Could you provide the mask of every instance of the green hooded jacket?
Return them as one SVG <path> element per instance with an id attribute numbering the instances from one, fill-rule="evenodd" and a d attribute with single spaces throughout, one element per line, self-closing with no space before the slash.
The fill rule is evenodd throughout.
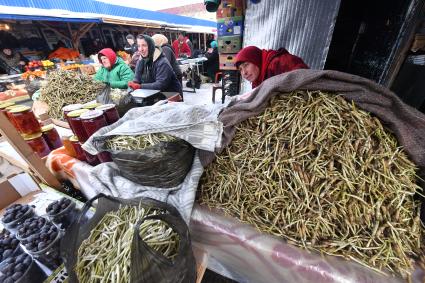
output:
<path id="1" fill-rule="evenodd" d="M 112 62 L 116 61 L 111 70 L 109 70 L 102 66 L 97 72 L 94 78 L 95 80 L 103 82 L 108 82 L 112 88 L 116 88 L 125 89 L 128 87 L 128 82 L 133 80 L 134 76 L 133 72 L 130 68 L 119 56 L 116 60 L 109 60 Z M 103 54 L 109 58 L 108 54 Z"/>

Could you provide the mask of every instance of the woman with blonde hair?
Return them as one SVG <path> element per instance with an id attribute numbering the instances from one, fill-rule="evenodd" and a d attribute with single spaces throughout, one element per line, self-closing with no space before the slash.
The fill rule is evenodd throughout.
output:
<path id="1" fill-rule="evenodd" d="M 156 34 L 152 36 L 152 38 L 155 42 L 155 46 L 161 48 L 163 53 L 169 62 L 172 67 L 173 70 L 176 75 L 178 80 L 182 83 L 182 73 L 177 63 L 177 61 L 173 50 L 171 46 L 168 42 L 168 41 L 167 37 L 161 34 Z"/>

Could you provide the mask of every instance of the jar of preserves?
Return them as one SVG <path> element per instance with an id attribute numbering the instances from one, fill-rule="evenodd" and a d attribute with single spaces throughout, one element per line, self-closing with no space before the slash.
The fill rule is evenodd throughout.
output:
<path id="1" fill-rule="evenodd" d="M 22 105 L 18 105 L 14 104 L 9 106 L 8 106 L 4 109 L 4 113 L 10 122 L 19 133 L 20 131 L 20 130 L 16 124 L 17 123 L 13 120 L 12 115 L 9 111 L 17 107 L 19 107 Z"/>
<path id="2" fill-rule="evenodd" d="M 97 107 L 96 106 L 96 110 L 102 110 L 107 121 L 108 125 L 112 124 L 119 120 L 119 115 L 117 110 L 115 104 L 104 104 L 106 105 L 101 105 Z"/>
<path id="3" fill-rule="evenodd" d="M 81 114 L 81 118 L 82 124 L 85 130 L 89 137 L 96 132 L 101 128 L 108 125 L 102 111 L 100 110 L 92 110 Z"/>
<path id="4" fill-rule="evenodd" d="M 90 110 L 94 110 L 97 107 L 101 105 L 102 104 L 95 102 L 97 101 L 91 101 L 93 102 L 89 102 L 82 105 L 82 108 Z"/>
<path id="5" fill-rule="evenodd" d="M 65 149 L 66 154 L 72 157 L 77 158 L 77 156 L 72 144 L 72 141 L 71 143 L 70 138 L 73 136 L 63 136 L 62 138 L 62 142 Z"/>
<path id="6" fill-rule="evenodd" d="M 75 157 L 80 160 L 83 161 L 87 161 L 85 156 L 84 151 L 81 146 L 81 144 L 78 139 L 78 137 L 74 135 L 69 138 L 69 140 L 72 146 L 75 153 Z"/>
<path id="7" fill-rule="evenodd" d="M 35 153 L 37 153 L 40 158 L 47 156 L 50 152 L 50 149 L 48 145 L 44 139 L 41 132 L 39 132 L 39 133 L 27 135 L 22 135 L 23 138 L 26 142 L 32 149 Z"/>
<path id="8" fill-rule="evenodd" d="M 102 163 L 107 162 L 111 162 L 113 161 L 110 153 L 106 151 L 105 151 L 98 153 L 97 156 L 100 162 Z"/>
<path id="9" fill-rule="evenodd" d="M 15 105 L 15 103 L 11 102 L 3 102 L 5 103 L 1 103 L 0 106 L 0 111 L 5 114 L 6 114 L 7 110 L 5 109 L 10 106 Z"/>
<path id="10" fill-rule="evenodd" d="M 67 116 L 68 122 L 73 132 L 78 138 L 80 142 L 84 143 L 88 138 L 89 137 L 84 128 L 80 117 L 83 113 L 90 111 L 86 109 L 79 109 L 68 113 Z"/>
<path id="11" fill-rule="evenodd" d="M 59 135 L 53 124 L 49 124 L 49 125 L 44 126 L 41 128 L 42 134 L 44 138 L 49 146 L 51 150 L 56 149 L 63 146 L 63 144 Z"/>
<path id="12" fill-rule="evenodd" d="M 95 155 L 93 155 L 89 153 L 88 152 L 83 150 L 84 154 L 86 158 L 86 160 L 90 165 L 95 166 L 99 164 L 100 163 L 98 157 Z"/>
<path id="13" fill-rule="evenodd" d="M 63 115 L 65 119 L 66 121 L 67 119 L 67 115 L 68 113 L 73 111 L 76 110 L 82 109 L 83 104 L 69 104 L 71 105 L 64 106 L 62 109 Z"/>
<path id="14" fill-rule="evenodd" d="M 29 106 L 19 106 L 21 107 L 16 107 L 10 110 L 9 111 L 11 119 L 13 120 L 16 125 L 17 128 L 22 134 L 29 135 L 41 132 L 41 129 L 40 124 Z"/>

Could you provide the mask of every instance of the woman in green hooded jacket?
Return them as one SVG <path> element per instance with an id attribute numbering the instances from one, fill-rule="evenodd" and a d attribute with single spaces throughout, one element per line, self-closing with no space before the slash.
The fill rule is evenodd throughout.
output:
<path id="1" fill-rule="evenodd" d="M 129 81 L 132 81 L 134 77 L 134 73 L 130 68 L 121 58 L 117 58 L 117 56 L 113 50 L 109 48 L 106 48 L 101 50 L 98 54 L 99 62 L 101 62 L 102 66 L 97 72 L 94 79 L 105 83 L 109 83 L 112 88 L 126 89 Z"/>

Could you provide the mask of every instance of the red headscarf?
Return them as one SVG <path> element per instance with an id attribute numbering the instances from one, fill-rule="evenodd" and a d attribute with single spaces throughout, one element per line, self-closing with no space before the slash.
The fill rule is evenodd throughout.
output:
<path id="1" fill-rule="evenodd" d="M 283 73 L 298 69 L 304 68 L 308 69 L 308 66 L 304 63 L 302 59 L 296 56 L 290 54 L 286 49 L 282 48 L 275 50 L 262 50 L 257 47 L 253 46 L 248 46 L 239 51 L 236 57 L 236 65 L 238 66 L 244 62 L 249 62 L 255 65 L 260 69 L 260 73 L 258 78 L 252 83 L 252 87 L 254 88 L 261 84 L 264 80 L 273 76 Z"/>
<path id="2" fill-rule="evenodd" d="M 105 48 L 101 50 L 100 50 L 98 54 L 99 62 L 101 62 L 101 57 L 102 55 L 107 57 L 109 59 L 112 69 L 112 66 L 116 63 L 117 57 L 116 53 L 110 48 Z"/>

